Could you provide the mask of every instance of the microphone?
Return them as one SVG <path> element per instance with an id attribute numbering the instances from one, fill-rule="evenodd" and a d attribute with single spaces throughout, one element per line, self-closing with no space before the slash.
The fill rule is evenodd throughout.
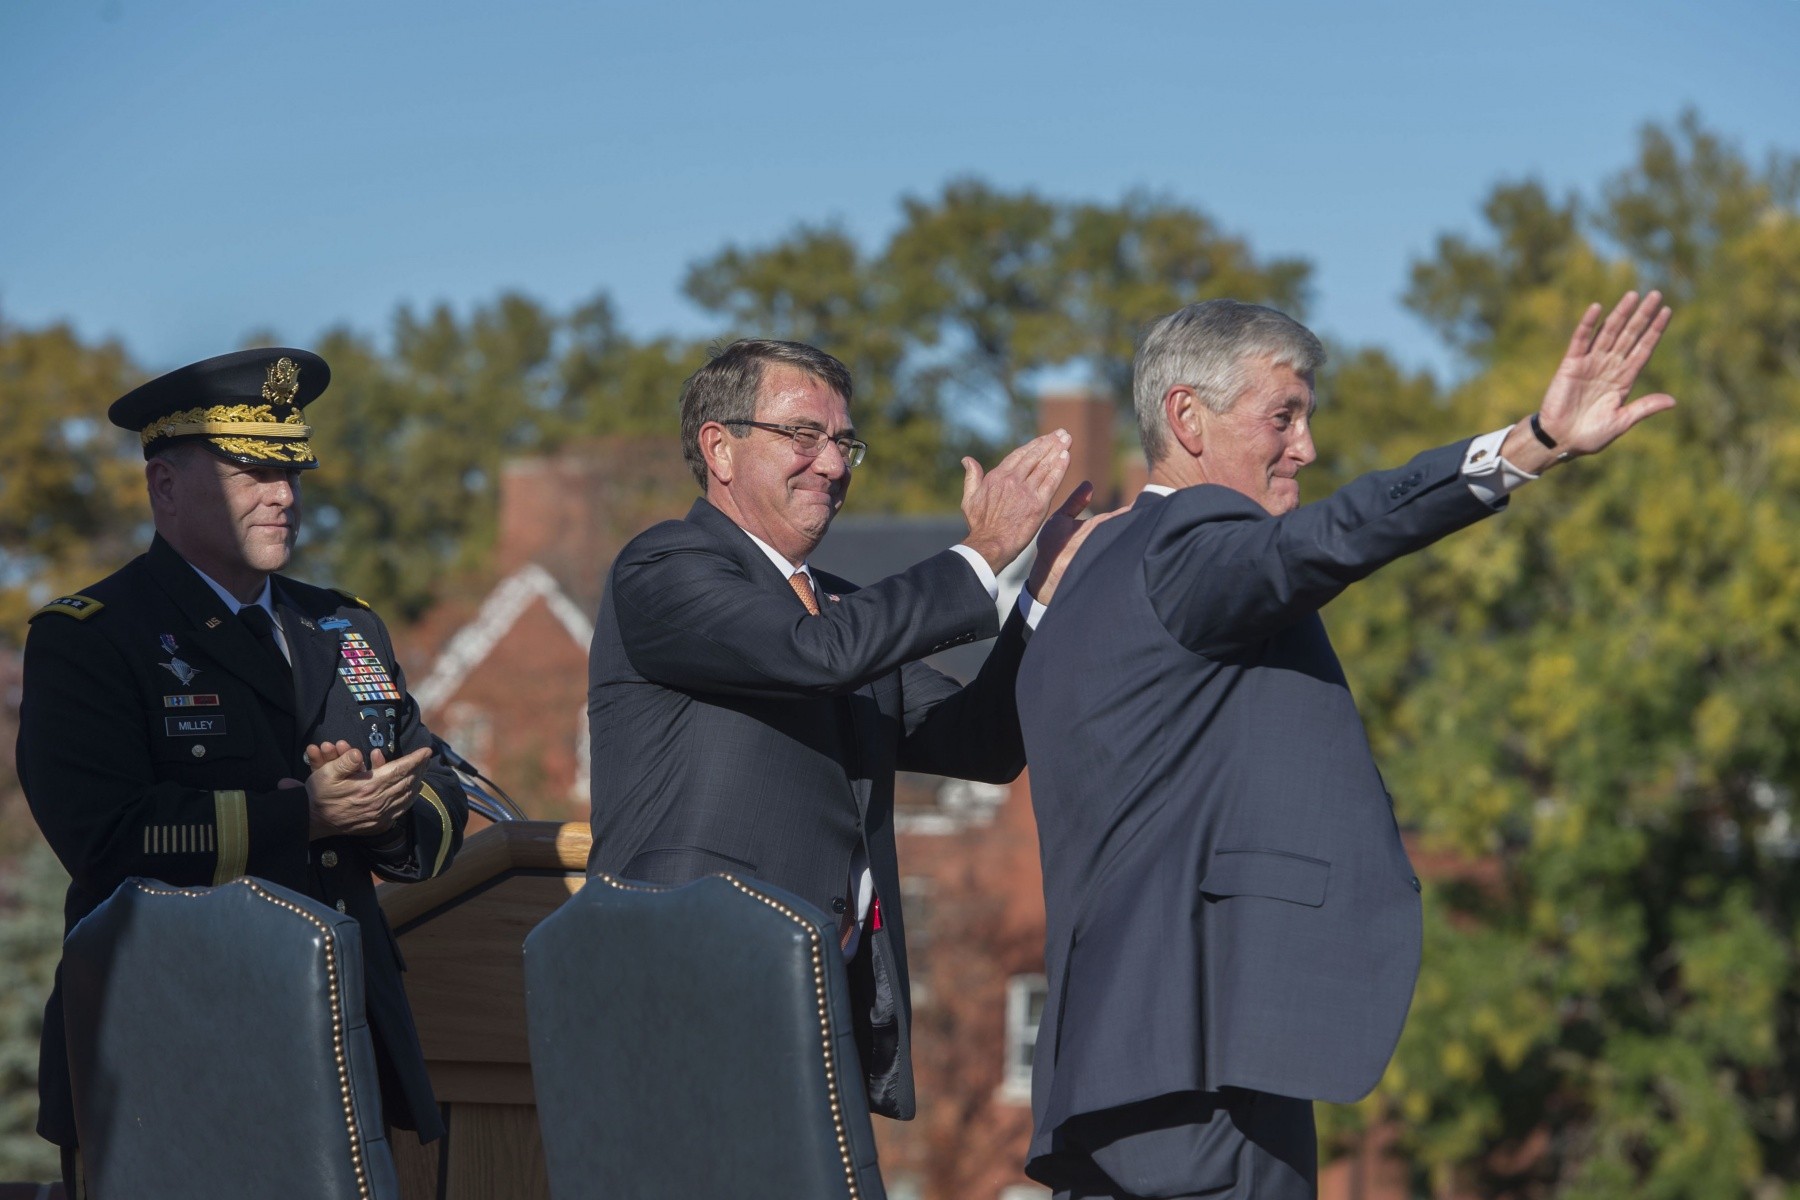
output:
<path id="1" fill-rule="evenodd" d="M 487 777 L 440 736 L 432 734 L 432 747 L 434 756 L 447 763 L 457 775 L 462 785 L 471 810 L 495 823 L 527 819 L 524 812 L 499 785 Z"/>

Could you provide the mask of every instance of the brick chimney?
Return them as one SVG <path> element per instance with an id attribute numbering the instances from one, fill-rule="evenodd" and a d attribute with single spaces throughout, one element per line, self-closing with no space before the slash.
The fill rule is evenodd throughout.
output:
<path id="1" fill-rule="evenodd" d="M 601 578 L 624 543 L 656 521 L 682 515 L 692 502 L 696 488 L 672 438 L 619 436 L 593 440 L 549 456 L 506 461 L 501 470 L 495 564 L 501 578 L 532 562 L 544 567 L 581 603 L 597 602 Z"/>
<path id="2" fill-rule="evenodd" d="M 1045 433 L 1060 427 L 1068 431 L 1072 438 L 1070 467 L 1066 479 L 1070 486 L 1084 479 L 1094 483 L 1095 492 L 1091 507 L 1097 511 L 1115 507 L 1119 493 L 1119 473 L 1117 469 L 1115 444 L 1116 410 L 1110 398 L 1098 390 L 1082 389 L 1043 394 L 1039 402 L 1039 429 Z"/>

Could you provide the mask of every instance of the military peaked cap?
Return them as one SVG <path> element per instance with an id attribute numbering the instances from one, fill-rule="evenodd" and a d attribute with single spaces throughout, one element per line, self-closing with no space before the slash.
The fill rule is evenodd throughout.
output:
<path id="1" fill-rule="evenodd" d="M 319 465 L 309 440 L 313 428 L 304 422 L 301 409 L 327 389 L 331 372 L 323 359 L 309 351 L 270 346 L 227 354 L 182 367 L 145 383 L 113 403 L 107 414 L 113 424 L 139 433 L 146 459 L 173 443 L 198 440 L 215 455 L 240 465 L 308 469 Z"/>

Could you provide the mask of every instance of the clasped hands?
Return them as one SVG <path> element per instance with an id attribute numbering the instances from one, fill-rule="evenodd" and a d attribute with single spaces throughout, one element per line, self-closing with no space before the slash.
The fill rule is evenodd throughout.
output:
<path id="1" fill-rule="evenodd" d="M 312 772 L 304 782 L 290 778 L 282 780 L 280 785 L 306 788 L 310 812 L 309 840 L 338 835 L 376 835 L 387 831 L 411 808 L 432 752 L 428 746 L 390 761 L 381 749 L 373 750 L 366 765 L 363 752 L 344 740 L 308 745 L 304 754 Z"/>

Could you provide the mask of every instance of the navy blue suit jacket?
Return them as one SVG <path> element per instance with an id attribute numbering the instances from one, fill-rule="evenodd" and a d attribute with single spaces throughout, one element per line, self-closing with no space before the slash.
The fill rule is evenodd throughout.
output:
<path id="1" fill-rule="evenodd" d="M 872 1111 L 907 1118 L 915 1111 L 909 1052 L 910 1007 L 892 807 L 896 769 L 1004 783 L 1019 775 L 1024 760 L 1012 690 L 1026 629 L 1015 611 L 975 681 L 966 687 L 916 661 L 943 648 L 995 635 L 1000 626 L 993 602 L 968 564 L 948 550 L 866 588 L 817 571 L 822 615 L 810 617 L 780 571 L 737 525 L 703 498 L 683 520 L 660 523 L 627 544 L 612 568 L 598 615 L 590 657 L 591 800 L 594 841 L 588 870 L 653 883 L 681 883 L 715 872 L 749 874 L 801 896 L 826 913 L 843 914 L 856 900 L 846 894 L 853 852 L 862 846 L 881 905 L 883 928 L 867 940 L 874 996 L 856 1012 Z"/>
<path id="2" fill-rule="evenodd" d="M 1017 683 L 1045 874 L 1049 998 L 1035 1052 L 1031 1173 L 1055 1181 L 1059 1129 L 1070 1117 L 1175 1092 L 1233 1087 L 1344 1103 L 1368 1093 L 1383 1072 L 1403 1024 L 1420 960 L 1419 891 L 1344 676 L 1317 613 L 1324 603 L 1380 566 L 1491 513 L 1459 477 L 1465 444 L 1428 451 L 1401 469 L 1366 475 L 1327 499 L 1274 519 L 1242 494 L 1214 485 L 1141 496 L 1131 511 L 1097 529 L 1072 566 L 1026 652 Z"/>

